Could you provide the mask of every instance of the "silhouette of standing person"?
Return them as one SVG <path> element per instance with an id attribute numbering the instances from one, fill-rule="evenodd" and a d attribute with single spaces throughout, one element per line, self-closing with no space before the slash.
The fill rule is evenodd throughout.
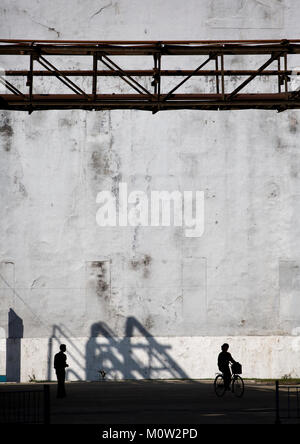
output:
<path id="1" fill-rule="evenodd" d="M 57 379 L 58 382 L 57 387 L 57 398 L 62 398 L 66 397 L 65 386 L 65 368 L 69 366 L 66 362 L 67 357 L 66 357 L 65 353 L 66 349 L 66 345 L 61 343 L 60 348 L 60 352 L 57 353 L 54 358 L 54 367 L 56 371 Z"/>
<path id="2" fill-rule="evenodd" d="M 218 359 L 218 366 L 219 370 L 223 373 L 224 380 L 225 390 L 230 390 L 231 374 L 229 363 L 234 363 L 236 362 L 232 357 L 230 353 L 228 351 L 229 347 L 230 346 L 226 343 L 221 346 L 222 352 L 219 354 Z"/>

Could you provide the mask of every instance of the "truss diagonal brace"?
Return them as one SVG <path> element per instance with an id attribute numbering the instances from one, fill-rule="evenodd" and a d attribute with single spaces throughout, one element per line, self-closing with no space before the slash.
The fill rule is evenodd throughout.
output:
<path id="1" fill-rule="evenodd" d="M 210 57 L 197 68 L 188 76 L 175 87 L 166 95 L 162 101 L 167 101 L 168 98 L 181 86 L 190 78 L 195 74 L 211 60 L 211 56 L 208 56 Z"/>
<path id="2" fill-rule="evenodd" d="M 146 94 L 150 96 L 152 98 L 154 98 L 153 94 L 152 94 L 144 87 L 138 82 L 129 75 L 121 68 L 114 62 L 106 56 L 103 54 L 100 58 L 103 64 L 112 70 L 120 73 L 120 77 L 133 88 L 138 92 L 141 94 Z M 106 62 L 102 59 L 103 57 L 106 61 Z M 126 76 L 129 80 L 125 79 Z M 134 83 L 130 83 L 130 82 L 130 81 Z M 134 86 L 134 85 L 134 84 L 138 86 Z M 143 91 L 145 92 L 141 92 L 141 90 Z M 112 66 L 108 65 L 111 64 Z"/>
<path id="3" fill-rule="evenodd" d="M 24 97 L 24 94 L 20 91 L 13 85 L 1 76 L 0 77 L 0 83 L 1 83 L 15 95 L 22 96 Z"/>
<path id="4" fill-rule="evenodd" d="M 227 97 L 226 96 L 226 100 L 230 100 L 243 88 L 248 84 L 260 73 L 275 60 L 279 58 L 280 56 L 284 54 L 285 53 L 280 53 L 278 54 L 273 54 L 270 59 L 266 62 L 254 73 L 247 79 L 238 87 Z"/>
<path id="5" fill-rule="evenodd" d="M 72 81 L 66 76 L 58 70 L 58 69 L 42 56 L 39 56 L 37 59 L 38 62 L 49 71 L 53 72 L 54 75 L 64 84 L 68 87 L 74 92 L 78 94 L 80 94 L 88 98 L 89 96 L 80 88 Z"/>

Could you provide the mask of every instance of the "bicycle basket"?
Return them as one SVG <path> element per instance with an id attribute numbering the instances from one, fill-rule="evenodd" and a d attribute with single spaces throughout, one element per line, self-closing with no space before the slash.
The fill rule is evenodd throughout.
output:
<path id="1" fill-rule="evenodd" d="M 242 365 L 240 363 L 236 362 L 232 364 L 232 373 L 235 374 L 242 374 Z"/>

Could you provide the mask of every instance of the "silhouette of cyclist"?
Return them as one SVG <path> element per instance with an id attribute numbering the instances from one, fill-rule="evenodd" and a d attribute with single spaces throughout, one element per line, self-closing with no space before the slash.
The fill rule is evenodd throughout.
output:
<path id="1" fill-rule="evenodd" d="M 218 366 L 219 370 L 223 373 L 224 380 L 225 390 L 230 390 L 231 376 L 231 372 L 230 368 L 229 363 L 234 363 L 236 362 L 228 351 L 230 345 L 226 343 L 221 346 L 222 352 L 219 354 L 218 359 Z"/>

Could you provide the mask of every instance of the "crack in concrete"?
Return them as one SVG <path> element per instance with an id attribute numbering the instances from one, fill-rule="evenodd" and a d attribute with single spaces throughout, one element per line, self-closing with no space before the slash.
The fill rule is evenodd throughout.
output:
<path id="1" fill-rule="evenodd" d="M 89 18 L 92 19 L 97 15 L 100 14 L 103 10 L 111 6 L 112 6 L 112 0 L 110 3 L 102 7 Z"/>
<path id="2" fill-rule="evenodd" d="M 33 22 L 41 26 L 46 28 L 50 31 L 55 32 L 57 35 L 57 37 L 60 37 L 60 32 L 55 29 L 56 28 L 50 27 L 48 26 L 40 23 L 32 19 Z"/>
<path id="3" fill-rule="evenodd" d="M 34 20 L 32 16 L 26 11 L 29 16 L 32 21 L 33 22 L 43 27 L 48 29 L 49 31 L 54 32 L 56 33 L 58 38 L 60 37 L 60 32 L 58 31 L 53 27 L 49 27 L 49 26 L 36 21 L 37 20 Z"/>

